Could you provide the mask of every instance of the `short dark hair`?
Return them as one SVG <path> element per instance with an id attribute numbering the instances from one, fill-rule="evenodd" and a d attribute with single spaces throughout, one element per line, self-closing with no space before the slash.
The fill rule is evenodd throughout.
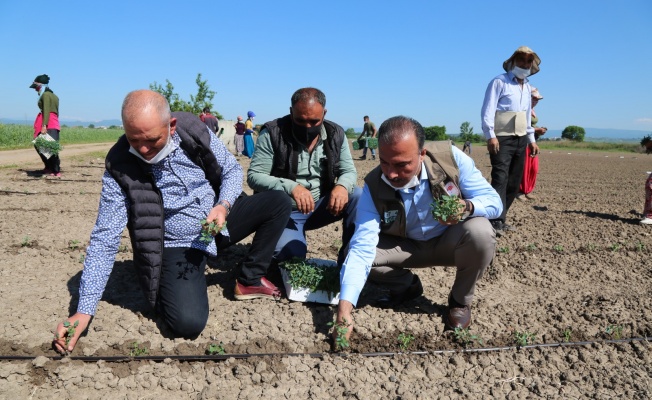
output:
<path id="1" fill-rule="evenodd" d="M 310 87 L 302 88 L 295 91 L 291 98 L 291 106 L 295 106 L 296 104 L 301 102 L 316 101 L 320 104 L 325 108 L 326 104 L 326 99 L 325 95 L 321 90 Z"/>
<path id="2" fill-rule="evenodd" d="M 369 119 L 369 117 L 370 116 L 366 115 L 362 118 L 365 119 Z"/>
<path id="3" fill-rule="evenodd" d="M 208 107 L 204 107 L 203 110 L 204 113 L 208 113 L 210 112 L 210 108 Z"/>
<path id="4" fill-rule="evenodd" d="M 379 144 L 392 144 L 411 133 L 415 135 L 419 146 L 419 150 L 423 149 L 425 142 L 425 132 L 423 127 L 419 122 L 412 118 L 405 116 L 395 116 L 384 121 L 380 126 L 378 130 L 378 140 Z"/>

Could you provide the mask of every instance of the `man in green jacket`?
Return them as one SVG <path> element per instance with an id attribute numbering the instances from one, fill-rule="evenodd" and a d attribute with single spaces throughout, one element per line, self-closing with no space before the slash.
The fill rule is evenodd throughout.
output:
<path id="1" fill-rule="evenodd" d="M 319 228 L 343 219 L 342 244 L 338 256 L 338 265 L 343 262 L 354 229 L 355 209 L 362 189 L 356 186 L 357 174 L 344 131 L 339 125 L 324 119 L 326 112 L 326 99 L 324 93 L 314 88 L 303 88 L 296 91 L 291 98 L 290 115 L 266 123 L 260 133 L 247 176 L 247 182 L 255 191 L 282 190 L 293 200 L 293 211 L 287 226 L 276 247 L 275 259 L 282 262 L 294 257 L 305 258 L 307 253 L 305 231 Z"/>

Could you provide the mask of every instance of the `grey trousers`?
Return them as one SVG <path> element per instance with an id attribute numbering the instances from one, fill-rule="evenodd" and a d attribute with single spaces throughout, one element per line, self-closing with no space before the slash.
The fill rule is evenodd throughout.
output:
<path id="1" fill-rule="evenodd" d="M 422 268 L 436 266 L 456 266 L 457 270 L 451 293 L 454 300 L 461 304 L 468 305 L 472 303 L 476 284 L 492 260 L 495 253 L 496 239 L 495 232 L 488 219 L 481 217 L 475 217 L 450 227 L 440 236 L 427 241 L 420 241 L 388 235 L 380 234 L 375 257 L 369 277 L 369 281 L 388 287 L 392 294 L 399 294 L 406 290 L 412 282 L 413 273 L 405 268 Z"/>

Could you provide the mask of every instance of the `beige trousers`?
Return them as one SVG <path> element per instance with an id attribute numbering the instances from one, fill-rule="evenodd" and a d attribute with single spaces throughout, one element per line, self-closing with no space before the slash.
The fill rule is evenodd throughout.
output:
<path id="1" fill-rule="evenodd" d="M 369 281 L 388 287 L 392 294 L 402 293 L 410 286 L 414 274 L 406 268 L 422 268 L 436 266 L 456 266 L 457 270 L 451 293 L 454 300 L 461 304 L 468 305 L 472 303 L 476 283 L 481 277 L 495 254 L 496 239 L 495 232 L 488 219 L 481 217 L 466 220 L 450 227 L 440 236 L 427 241 L 420 241 L 388 235 L 380 234 L 376 254 L 369 277 Z"/>

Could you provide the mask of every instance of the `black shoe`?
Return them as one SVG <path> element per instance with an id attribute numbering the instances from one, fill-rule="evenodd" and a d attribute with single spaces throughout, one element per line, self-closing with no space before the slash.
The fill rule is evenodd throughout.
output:
<path id="1" fill-rule="evenodd" d="M 366 160 L 366 156 L 362 156 L 358 158 L 360 159 L 358 160 Z"/>
<path id="2" fill-rule="evenodd" d="M 496 237 L 500 237 L 504 234 L 503 223 L 503 222 L 499 220 L 495 220 L 490 222 L 495 231 L 496 235 Z"/>
<path id="3" fill-rule="evenodd" d="M 374 154 L 372 157 L 372 160 L 376 160 L 376 156 Z"/>
<path id="4" fill-rule="evenodd" d="M 423 287 L 421 282 L 418 276 L 414 275 L 411 285 L 402 293 L 398 294 L 389 294 L 378 299 L 375 305 L 381 308 L 394 308 L 400 305 L 405 302 L 415 299 L 419 297 L 423 294 Z"/>

